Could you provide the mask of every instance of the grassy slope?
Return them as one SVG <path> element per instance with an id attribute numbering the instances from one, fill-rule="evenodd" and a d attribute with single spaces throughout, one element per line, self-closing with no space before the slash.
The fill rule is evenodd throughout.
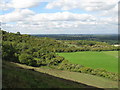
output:
<path id="1" fill-rule="evenodd" d="M 104 78 L 92 75 L 86 74 L 75 72 L 63 71 L 52 69 L 44 68 L 40 68 L 28 66 L 22 64 L 14 63 L 15 64 L 20 67 L 27 69 L 34 69 L 36 71 L 49 74 L 50 75 L 52 75 L 56 77 L 63 78 L 69 80 L 75 81 L 80 83 L 84 83 L 84 84 L 96 87 L 103 88 L 117 88 L 118 86 L 118 82 L 116 81 L 114 81 Z"/>
<path id="2" fill-rule="evenodd" d="M 117 54 L 118 56 L 117 52 L 118 53 L 117 51 L 106 51 L 98 52 L 88 51 L 86 52 L 80 52 L 66 53 L 58 53 L 59 55 L 64 57 L 71 62 L 76 64 L 80 64 L 88 67 L 95 68 L 102 68 L 107 70 L 111 72 L 118 72 L 118 59 Z"/>
<path id="3" fill-rule="evenodd" d="M 3 84 L 3 88 L 91 88 L 91 86 L 90 86 L 76 82 L 60 78 L 56 77 L 43 73 L 35 71 L 32 69 L 22 68 L 16 64 L 7 62 L 3 62 L 3 78 L 2 82 Z"/>

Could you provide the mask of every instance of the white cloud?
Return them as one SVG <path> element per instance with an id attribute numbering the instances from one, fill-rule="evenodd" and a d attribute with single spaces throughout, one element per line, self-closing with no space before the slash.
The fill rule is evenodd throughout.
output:
<path id="1" fill-rule="evenodd" d="M 20 31 L 21 33 L 34 34 L 32 33 L 37 34 L 71 34 L 69 33 L 74 34 L 85 34 L 90 33 L 88 34 L 101 33 L 99 34 L 104 33 L 102 34 L 109 33 L 117 33 L 117 26 L 108 24 L 100 23 L 102 24 L 83 24 L 83 23 L 78 21 L 74 22 L 67 21 L 61 22 L 57 22 L 54 21 L 50 22 L 39 22 L 39 25 L 27 24 L 14 24 L 16 25 L 7 24 L 2 26 L 3 28 L 4 29 L 10 32 L 15 32 Z"/>
<path id="2" fill-rule="evenodd" d="M 76 9 L 74 8 L 78 9 L 82 9 L 88 11 L 96 11 L 107 10 L 111 9 L 115 7 L 115 4 L 117 4 L 119 0 L 105 0 L 107 1 L 103 0 L 105 1 L 101 0 L 96 0 L 98 1 L 94 0 L 58 0 L 56 1 L 51 2 L 45 7 L 48 9 L 58 8 L 62 10 L 67 10 Z"/>
<path id="3" fill-rule="evenodd" d="M 16 8 L 29 8 L 40 4 L 39 3 L 40 0 L 12 0 L 11 3 L 7 4 L 11 7 Z"/>
<path id="4" fill-rule="evenodd" d="M 98 14 L 101 16 L 112 16 L 117 18 L 118 16 L 118 12 L 119 8 L 118 10 L 118 4 L 117 4 L 114 6 L 115 7 L 109 10 L 104 11 Z"/>
<path id="5" fill-rule="evenodd" d="M 36 6 L 40 4 L 41 0 L 2 0 L 0 3 L 2 10 L 7 10 L 11 8 L 19 9 L 26 8 L 30 8 Z"/>
<path id="6" fill-rule="evenodd" d="M 90 33 L 94 32 L 96 29 L 100 32 L 101 30 L 103 33 L 103 30 L 108 29 L 112 30 L 111 29 L 117 30 L 117 22 L 118 22 L 116 18 L 114 17 L 101 17 L 101 18 L 93 16 L 94 15 L 84 14 L 78 14 L 67 12 L 48 13 L 46 13 L 36 14 L 28 9 L 24 9 L 20 10 L 19 9 L 11 13 L 4 15 L 5 18 L 6 16 L 5 22 L 15 22 L 17 23 L 12 26 L 9 25 L 11 24 L 7 24 L 7 27 L 3 26 L 5 29 L 14 30 L 17 32 L 16 30 L 26 30 L 24 29 L 28 28 L 26 29 L 30 31 L 22 31 L 22 33 L 28 33 L 32 32 L 34 33 L 38 32 L 43 33 L 50 33 L 69 32 L 73 33 L 80 32 L 80 31 L 85 33 L 86 32 L 88 31 Z M 116 31 L 112 31 L 114 32 Z"/>
<path id="7" fill-rule="evenodd" d="M 2 10 L 7 10 L 11 8 L 19 9 L 28 8 L 34 7 L 37 6 L 42 2 L 51 2 L 56 0 L 0 0 L 0 5 Z"/>
<path id="8" fill-rule="evenodd" d="M 3 10 L 9 10 L 7 9 L 11 7 L 8 6 L 8 3 L 4 0 L 0 0 L 0 9 Z"/>
<path id="9" fill-rule="evenodd" d="M 94 16 L 87 14 L 78 14 L 67 12 L 59 12 L 55 13 L 45 13 L 37 14 L 31 17 L 32 20 L 35 21 L 95 21 L 96 18 Z"/>
<path id="10" fill-rule="evenodd" d="M 30 17 L 26 18 L 26 19 L 25 23 L 30 24 L 40 25 L 41 23 L 39 22 L 47 22 L 46 25 L 48 25 L 48 23 L 56 22 L 59 23 L 59 24 L 54 23 L 56 24 L 52 26 L 58 25 L 56 26 L 59 27 L 60 25 L 63 26 L 65 25 L 61 25 L 61 23 L 63 24 L 67 24 L 67 26 L 64 27 L 66 27 L 72 25 L 70 24 L 76 23 L 76 27 L 81 24 L 81 25 L 84 24 L 88 25 L 88 24 L 92 25 L 90 24 L 116 24 L 117 26 L 118 20 L 116 17 L 99 17 L 88 14 L 78 14 L 67 12 L 59 12 L 55 13 L 46 13 L 31 15 Z M 70 25 L 68 25 L 69 23 Z"/>
<path id="11" fill-rule="evenodd" d="M 20 21 L 24 21 L 26 17 L 28 17 L 34 14 L 34 12 L 28 9 L 16 9 L 16 10 L 10 13 L 4 15 L 0 15 L 0 20 L 3 22 L 13 22 Z"/>
<path id="12" fill-rule="evenodd" d="M 33 7 L 39 5 L 41 0 L 12 0 L 10 1 L 8 0 L 9 2 L 2 6 L 5 10 L 9 9 L 10 8 L 14 8 L 15 10 L 15 11 L 8 13 L 4 15 L 0 15 L 0 20 L 4 23 L 8 23 L 5 25 L 3 25 L 3 28 L 14 32 L 20 31 L 23 33 L 92 33 L 97 32 L 102 33 L 107 32 L 105 33 L 114 32 L 114 34 L 117 30 L 117 25 L 118 19 L 116 15 L 118 9 L 117 2 L 119 0 L 105 0 L 107 1 L 100 0 L 94 1 L 96 0 L 63 0 L 51 2 L 50 1 L 46 7 L 47 9 L 51 9 L 58 8 L 62 10 L 66 10 L 64 12 L 48 13 L 36 13 L 28 9 L 28 8 Z M 82 10 L 91 11 L 97 12 L 97 14 L 87 13 L 83 12 L 82 14 L 68 12 L 67 10 L 71 10 L 72 9 L 78 9 Z M 113 16 L 110 15 L 114 14 L 113 15 Z M 107 17 L 102 17 L 105 16 Z"/>

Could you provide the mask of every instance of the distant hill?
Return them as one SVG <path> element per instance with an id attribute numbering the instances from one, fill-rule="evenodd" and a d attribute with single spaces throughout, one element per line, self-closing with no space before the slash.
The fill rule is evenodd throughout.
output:
<path id="1" fill-rule="evenodd" d="M 97 41 L 106 42 L 110 44 L 118 44 L 118 34 L 30 34 L 33 36 L 43 37 L 47 37 L 54 38 L 58 40 L 90 40 Z"/>

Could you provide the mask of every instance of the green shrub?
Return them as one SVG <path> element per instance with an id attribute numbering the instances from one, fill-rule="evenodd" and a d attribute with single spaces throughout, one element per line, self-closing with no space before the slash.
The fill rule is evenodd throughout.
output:
<path id="1" fill-rule="evenodd" d="M 34 58 L 30 55 L 25 53 L 24 53 L 20 55 L 19 58 L 20 63 L 23 63 L 28 65 L 35 66 L 37 65 L 37 61 L 32 59 Z"/>

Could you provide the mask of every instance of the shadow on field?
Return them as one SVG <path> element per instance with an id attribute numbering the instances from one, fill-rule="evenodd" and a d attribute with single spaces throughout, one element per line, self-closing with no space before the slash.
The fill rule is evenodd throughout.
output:
<path id="1" fill-rule="evenodd" d="M 91 86 L 81 83 L 76 82 L 74 81 L 68 80 L 61 78 L 57 77 L 44 73 L 39 72 L 34 70 L 35 69 L 28 69 L 20 67 L 14 64 L 12 64 L 8 62 L 6 63 L 4 63 L 3 66 L 3 79 L 2 81 L 3 85 L 3 89 L 6 88 L 27 88 L 25 89 L 30 88 L 28 89 L 33 88 L 45 88 L 50 89 L 55 88 L 64 90 L 62 89 L 66 88 L 70 89 L 75 88 L 81 90 L 81 89 L 84 90 L 104 90 L 96 87 Z"/>

